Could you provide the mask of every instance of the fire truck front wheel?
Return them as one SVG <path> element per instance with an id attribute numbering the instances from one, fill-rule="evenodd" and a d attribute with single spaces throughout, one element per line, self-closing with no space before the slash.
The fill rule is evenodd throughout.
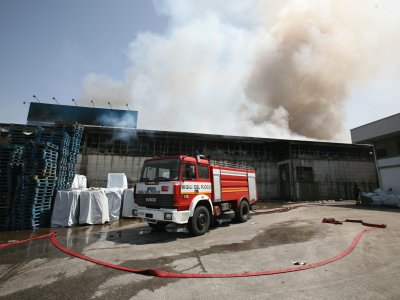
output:
<path id="1" fill-rule="evenodd" d="M 245 222 L 249 219 L 250 209 L 249 203 L 245 200 L 242 200 L 236 212 L 236 215 L 235 220 L 238 222 L 243 223 Z"/>
<path id="2" fill-rule="evenodd" d="M 210 223 L 210 215 L 209 211 L 206 207 L 202 206 L 198 206 L 195 210 L 193 215 L 194 216 L 189 219 L 188 224 L 188 229 L 191 234 L 195 236 L 199 236 L 204 234 L 208 231 Z"/>

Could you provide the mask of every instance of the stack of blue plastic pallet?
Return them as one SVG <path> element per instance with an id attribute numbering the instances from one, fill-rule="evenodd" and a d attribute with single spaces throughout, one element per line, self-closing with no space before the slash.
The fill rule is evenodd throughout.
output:
<path id="1" fill-rule="evenodd" d="M 59 145 L 59 151 L 57 171 L 57 182 L 56 186 L 57 190 L 67 189 L 66 179 L 67 170 L 67 166 L 69 154 L 69 147 L 71 138 L 69 134 L 63 126 L 58 125 L 54 129 L 54 143 Z"/>
<path id="2" fill-rule="evenodd" d="M 27 176 L 52 177 L 56 178 L 57 169 L 58 151 L 58 146 L 51 143 L 32 142 L 25 145 L 24 157 L 24 161 L 23 174 Z"/>
<path id="3" fill-rule="evenodd" d="M 52 143 L 32 142 L 26 143 L 24 150 L 24 162 L 21 176 L 18 177 L 17 188 L 14 199 L 11 222 L 11 229 L 15 230 L 20 229 L 34 229 L 48 225 L 50 220 L 51 212 L 51 204 L 54 192 L 57 177 L 56 177 L 58 153 L 58 147 Z"/>
<path id="4" fill-rule="evenodd" d="M 52 200 L 55 188 L 56 181 L 48 178 L 42 178 L 27 176 L 18 176 L 17 190 L 15 195 L 11 218 L 11 230 L 35 229 L 49 225 L 51 214 L 51 210 Z"/>
<path id="5" fill-rule="evenodd" d="M 63 125 L 57 124 L 54 129 L 54 134 L 61 142 L 56 144 L 60 146 L 59 151 L 58 174 L 57 190 L 70 189 L 74 178 L 76 173 L 75 169 L 77 162 L 83 130 L 83 125 Z"/>
<path id="6" fill-rule="evenodd" d="M 69 154 L 67 166 L 67 175 L 66 173 L 67 181 L 66 179 L 67 184 L 66 189 L 70 189 L 74 178 L 76 174 L 75 168 L 78 160 L 78 156 L 80 148 L 80 146 L 83 130 L 83 126 L 81 125 L 74 125 L 69 127 L 71 137 L 71 141 L 69 147 Z"/>
<path id="7" fill-rule="evenodd" d="M 11 211 L 13 202 L 13 195 L 15 190 L 17 175 L 20 173 L 22 165 L 23 147 L 16 145 L 4 145 L 0 147 L 0 230 L 6 230 L 9 228 L 11 219 L 10 216 Z"/>
<path id="8" fill-rule="evenodd" d="M 35 229 L 49 225 L 52 211 L 52 203 L 57 190 L 70 188 L 75 175 L 75 168 L 77 161 L 83 129 L 82 125 L 70 125 L 58 124 L 53 127 L 46 127 L 15 125 L 10 126 L 8 138 L 8 145 L 0 149 L 10 149 L 0 151 L 0 230 L 10 229 L 14 230 Z M 12 149 L 18 156 L 18 164 L 14 163 L 19 168 L 10 169 L 9 165 L 16 161 L 15 155 L 10 155 Z"/>
<path id="9" fill-rule="evenodd" d="M 22 125 L 12 124 L 9 130 L 8 143 L 11 145 L 26 145 L 24 144 L 30 141 L 40 141 L 43 132 L 43 128 L 42 127 L 34 126 Z"/>

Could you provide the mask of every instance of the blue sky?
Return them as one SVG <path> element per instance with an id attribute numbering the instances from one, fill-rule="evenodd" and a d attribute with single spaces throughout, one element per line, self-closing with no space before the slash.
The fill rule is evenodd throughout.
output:
<path id="1" fill-rule="evenodd" d="M 75 98 L 79 105 L 90 106 L 90 99 L 94 99 L 97 107 L 106 107 L 109 100 L 115 108 L 124 109 L 126 104 L 139 111 L 138 127 L 144 129 L 167 130 L 298 139 L 307 138 L 350 142 L 349 129 L 400 112 L 400 63 L 397 52 L 400 48 L 399 19 L 400 3 L 388 0 L 373 1 L 355 0 L 274 0 L 232 1 L 218 0 L 120 0 L 116 1 L 96 0 L 0 0 L 0 123 L 25 123 L 28 107 L 23 102 L 35 101 L 31 95 L 35 95 L 43 102 L 52 103 L 55 96 L 60 104 L 74 105 L 70 99 Z"/>
<path id="2" fill-rule="evenodd" d="M 143 0 L 119 0 L 117 6 L 115 1 L 97 0 L 73 0 L 65 1 L 43 0 L 34 1 L 26 0 L 1 0 L 0 5 L 0 34 L 1 38 L 0 49 L 0 102 L 2 106 L 0 113 L 0 122 L 24 123 L 26 119 L 28 105 L 23 106 L 23 101 L 34 101 L 31 95 L 36 95 L 43 102 L 56 103 L 50 99 L 55 96 L 61 104 L 73 104 L 70 99 L 79 97 L 83 77 L 89 72 L 105 73 L 112 77 L 117 79 L 121 78 L 129 63 L 126 53 L 127 45 L 142 31 L 163 32 L 168 21 L 165 17 L 156 14 L 151 1 Z"/>

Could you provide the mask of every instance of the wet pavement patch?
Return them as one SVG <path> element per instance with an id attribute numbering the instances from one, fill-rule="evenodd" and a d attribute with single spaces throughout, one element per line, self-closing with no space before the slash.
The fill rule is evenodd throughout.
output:
<path id="1" fill-rule="evenodd" d="M 298 221 L 294 220 L 275 224 L 259 232 L 254 238 L 235 243 L 212 246 L 206 249 L 199 250 L 195 250 L 185 253 L 151 259 L 141 259 L 126 261 L 123 265 L 134 268 L 143 269 L 161 269 L 171 271 L 175 271 L 166 266 L 171 265 L 174 261 L 183 259 L 200 257 L 212 254 L 247 251 L 257 249 L 262 249 L 279 245 L 300 243 L 308 241 L 318 234 L 318 227 L 315 223 L 308 221 Z M 190 235 L 184 233 L 158 232 L 152 232 L 150 229 L 147 235 L 140 235 L 139 231 L 144 230 L 139 228 L 131 230 L 112 232 L 108 232 L 108 240 L 117 243 L 125 243 L 138 245 L 168 242 L 179 239 L 190 238 Z M 135 240 L 139 238 L 141 241 Z"/>
<path id="2" fill-rule="evenodd" d="M 232 248 L 233 245 L 240 245 L 238 247 L 244 250 L 263 248 L 270 246 L 285 244 L 290 244 L 304 242 L 310 240 L 318 231 L 318 226 L 311 222 L 307 221 L 294 221 L 278 223 L 263 230 L 255 236 L 252 240 L 242 241 L 238 243 L 223 245 L 212 246 L 210 249 L 214 249 L 216 252 L 237 250 Z M 169 242 L 180 239 L 187 239 L 194 238 L 185 232 L 176 232 L 171 231 L 167 232 L 156 232 L 146 226 L 142 228 L 139 228 L 115 231 L 108 232 L 107 235 L 106 240 L 118 243 L 140 245 Z"/>
<path id="3" fill-rule="evenodd" d="M 56 281 L 42 286 L 40 285 L 26 289 L 0 297 L 3 299 L 62 299 L 66 298 L 73 299 L 89 299 L 94 298 L 108 299 L 112 298 L 127 299 L 138 294 L 141 290 L 147 290 L 154 291 L 162 287 L 166 286 L 170 283 L 178 281 L 180 279 L 159 278 L 142 276 L 137 279 L 132 277 L 130 281 L 118 280 L 118 277 L 124 272 L 94 265 L 79 275 L 66 278 L 62 275 L 58 277 Z M 101 290 L 101 295 L 96 296 L 100 286 L 113 278 L 117 281 L 112 288 L 108 287 Z"/>
<path id="4" fill-rule="evenodd" d="M 287 222 L 279 223 L 272 226 L 268 228 L 260 234 L 255 237 L 250 243 L 253 246 L 252 249 L 261 248 L 278 245 L 287 244 L 293 244 L 298 243 L 305 242 L 313 238 L 318 232 L 318 226 L 311 222 L 307 221 L 289 221 Z"/>
<path id="5" fill-rule="evenodd" d="M 142 259 L 138 257 L 131 257 L 136 259 L 124 261 L 123 266 L 139 269 L 159 269 L 172 272 L 182 272 L 205 273 L 206 270 L 202 263 L 202 257 L 209 255 L 264 249 L 270 247 L 287 244 L 292 244 L 305 242 L 317 235 L 320 228 L 315 222 L 304 220 L 290 220 L 292 221 L 278 223 L 261 230 L 251 239 L 229 244 L 215 245 L 205 249 L 193 250 L 184 253 L 147 259 Z M 87 231 L 83 227 L 70 231 L 64 230 L 59 237 L 60 242 L 72 250 L 79 252 L 97 241 L 102 240 L 113 242 L 115 246 L 106 249 L 118 251 L 118 245 L 147 245 L 156 247 L 160 244 L 180 240 L 193 239 L 188 233 L 178 230 L 170 230 L 170 232 L 154 232 L 146 225 L 136 227 L 106 232 L 98 231 Z M 68 288 L 78 285 L 82 296 L 89 296 L 95 294 L 98 286 L 103 284 L 107 285 L 107 280 L 125 273 L 120 271 L 94 265 L 79 275 L 66 278 L 61 274 L 54 283 L 49 284 L 44 287 L 38 286 L 34 288 L 12 294 L 13 297 L 18 296 L 23 297 L 26 291 L 29 296 L 43 294 L 54 286 L 57 286 L 58 295 L 61 296 Z M 48 240 L 33 241 L 29 246 L 24 245 L 14 248 L 6 249 L 8 258 L 6 262 L 11 264 L 16 261 L 21 261 L 21 255 L 24 259 L 22 265 L 16 264 L 13 270 L 9 270 L 8 278 L 19 276 L 20 269 L 26 261 L 40 257 L 47 258 L 46 262 L 56 258 L 64 257 L 64 254 L 54 249 Z M 154 278 L 143 276 L 128 283 L 120 282 L 114 286 L 112 292 L 104 288 L 101 297 L 109 296 L 115 293 L 119 295 L 135 295 L 143 290 L 153 291 L 180 279 Z M 177 261 L 181 262 L 187 258 L 187 263 L 176 265 Z M 216 227 L 211 230 L 225 230 L 225 228 Z M 86 282 L 79 282 L 82 277 L 86 278 Z M 60 281 L 65 288 L 60 288 Z M 237 226 L 233 224 L 228 226 Z"/>
<path id="6" fill-rule="evenodd" d="M 166 243 L 174 241 L 181 239 L 185 239 L 192 238 L 187 232 L 178 230 L 168 230 L 168 232 L 156 232 L 146 225 L 145 226 L 132 229 L 113 231 L 107 233 L 106 240 L 111 241 L 117 243 L 127 244 L 142 245 L 153 244 Z"/>

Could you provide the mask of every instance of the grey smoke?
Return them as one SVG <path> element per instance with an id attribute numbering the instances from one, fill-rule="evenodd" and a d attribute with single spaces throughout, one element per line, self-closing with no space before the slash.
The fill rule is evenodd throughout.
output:
<path id="1" fill-rule="evenodd" d="M 126 112 L 127 113 L 121 114 L 117 114 L 110 111 L 110 113 L 103 115 L 99 120 L 101 124 L 106 124 L 106 126 L 110 126 L 114 127 L 113 138 L 117 140 L 127 140 L 132 139 L 137 137 L 137 133 L 136 128 L 137 120 L 135 116 Z"/>
<path id="2" fill-rule="evenodd" d="M 138 127 L 145 129 L 170 130 L 284 138 L 309 138 L 331 140 L 343 140 L 344 132 L 345 104 L 351 97 L 350 92 L 353 87 L 379 75 L 378 71 L 395 57 L 394 43 L 399 22 L 395 14 L 399 5 L 381 0 L 379 10 L 374 2 L 357 0 L 349 1 L 340 0 L 244 1 L 209 1 L 183 1 L 154 1 L 157 10 L 171 18 L 170 26 L 163 36 L 147 32 L 140 34 L 129 46 L 129 57 L 133 66 L 126 71 L 124 80 L 118 81 L 101 74 L 88 74 L 84 81 L 82 99 L 99 99 L 112 102 L 118 108 L 123 108 L 128 101 L 129 107 L 139 111 Z"/>
<path id="3" fill-rule="evenodd" d="M 333 139 L 343 131 L 344 109 L 344 102 L 348 99 L 350 86 L 356 81 L 364 77 L 372 76 L 367 73 L 376 68 L 376 62 L 383 60 L 370 52 L 371 47 L 376 48 L 378 28 L 373 27 L 380 23 L 374 20 L 374 6 L 369 3 L 354 1 L 347 2 L 339 1 L 290 1 L 279 10 L 273 26 L 269 28 L 270 47 L 260 51 L 246 87 L 246 94 L 250 101 L 245 107 L 256 104 L 260 109 L 255 113 L 251 114 L 251 120 L 257 126 L 268 120 L 273 123 L 277 113 L 285 112 L 283 118 L 287 123 L 289 130 L 303 136 L 321 139 Z"/>
<path id="4" fill-rule="evenodd" d="M 360 62 L 355 55 L 357 45 L 344 43 L 345 39 L 351 44 L 355 36 L 346 36 L 343 24 L 338 24 L 333 10 L 324 13 L 322 9 L 324 5 L 304 6 L 290 6 L 283 11 L 270 32 L 275 43 L 274 49 L 260 53 L 246 88 L 246 93 L 251 105 L 253 101 L 259 105 L 259 110 L 250 117 L 256 126 L 268 120 L 274 123 L 280 120 L 274 120 L 277 110 L 286 111 L 288 126 L 290 130 L 304 136 L 320 139 L 333 139 L 338 132 L 343 131 L 343 103 L 346 98 L 349 84 L 356 74 Z"/>

